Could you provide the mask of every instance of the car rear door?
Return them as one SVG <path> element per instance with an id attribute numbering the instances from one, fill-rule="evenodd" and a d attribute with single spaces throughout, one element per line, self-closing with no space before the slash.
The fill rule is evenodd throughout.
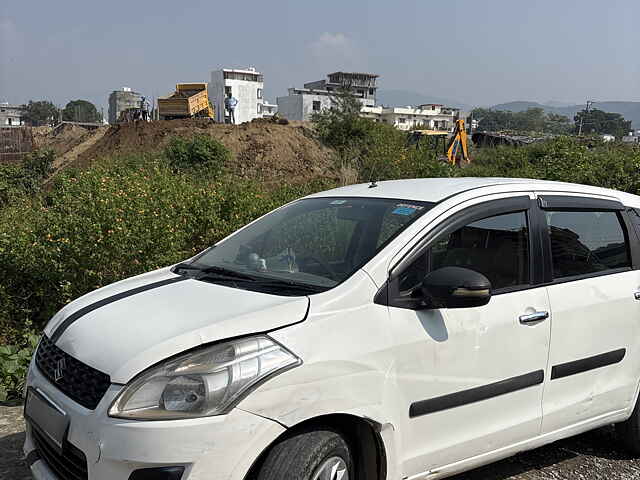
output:
<path id="1" fill-rule="evenodd" d="M 539 203 L 545 224 L 543 245 L 548 267 L 547 287 L 552 315 L 550 348 L 547 379 L 543 401 L 543 434 L 624 411 L 634 397 L 640 375 L 640 273 L 635 267 L 638 263 L 638 239 L 621 202 L 609 199 L 562 195 L 555 194 L 539 194 Z"/>
<path id="2" fill-rule="evenodd" d="M 395 379 L 402 409 L 406 412 L 405 423 L 400 426 L 405 475 L 412 476 L 534 437 L 539 434 L 544 373 L 547 362 L 550 329 L 546 288 L 537 286 L 542 277 L 539 243 L 537 209 L 529 196 L 520 193 L 500 200 L 469 202 L 435 228 L 390 273 L 387 298 L 390 315 L 390 331 L 394 338 Z M 452 265 L 473 269 L 486 275 L 493 283 L 492 298 L 486 306 L 472 308 L 423 310 L 411 305 L 411 293 L 429 271 Z"/>

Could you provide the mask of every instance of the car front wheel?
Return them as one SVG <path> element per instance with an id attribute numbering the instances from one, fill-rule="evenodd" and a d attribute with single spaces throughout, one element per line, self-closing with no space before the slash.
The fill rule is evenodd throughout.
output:
<path id="1" fill-rule="evenodd" d="M 344 438 L 337 432 L 327 429 L 319 429 L 317 430 L 303 431 L 285 438 L 274 445 L 268 454 L 258 474 L 258 480 L 354 480 L 353 463 L 349 447 Z"/>

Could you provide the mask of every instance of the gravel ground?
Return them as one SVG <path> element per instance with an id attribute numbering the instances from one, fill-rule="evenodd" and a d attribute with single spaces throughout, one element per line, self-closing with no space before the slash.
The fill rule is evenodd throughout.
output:
<path id="1" fill-rule="evenodd" d="M 613 429 L 608 427 L 555 443 L 467 473 L 456 476 L 452 480 L 617 480 L 640 479 L 640 459 L 634 459 L 621 450 L 617 449 Z M 24 440 L 24 425 L 21 406 L 0 406 L 0 480 L 26 480 L 31 478 L 28 469 L 22 461 L 22 444 Z"/>

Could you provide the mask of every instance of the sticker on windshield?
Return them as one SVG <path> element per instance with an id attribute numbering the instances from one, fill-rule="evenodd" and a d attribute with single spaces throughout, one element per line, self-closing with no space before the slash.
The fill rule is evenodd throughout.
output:
<path id="1" fill-rule="evenodd" d="M 341 205 L 347 202 L 347 200 L 335 200 L 329 203 L 332 205 Z"/>
<path id="2" fill-rule="evenodd" d="M 421 206 L 406 204 L 397 204 L 395 209 L 391 212 L 392 214 L 409 216 L 415 213 L 415 212 L 423 209 L 423 207 Z"/>

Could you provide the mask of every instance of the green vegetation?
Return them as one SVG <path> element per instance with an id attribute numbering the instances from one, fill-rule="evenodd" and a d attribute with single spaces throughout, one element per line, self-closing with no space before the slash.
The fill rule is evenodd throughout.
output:
<path id="1" fill-rule="evenodd" d="M 222 172 L 225 166 L 231 158 L 232 154 L 223 144 L 208 136 L 204 135 L 197 135 L 190 139 L 179 137 L 172 138 L 165 150 L 165 154 L 171 167 L 177 171 L 193 171 L 197 170 L 211 177 L 218 177 Z"/>
<path id="2" fill-rule="evenodd" d="M 388 124 L 374 122 L 359 116 L 360 102 L 348 91 L 342 90 L 331 108 L 314 115 L 313 119 L 318 137 L 323 143 L 336 151 L 336 168 L 342 172 L 349 171 L 349 175 L 343 175 L 343 183 L 363 182 L 393 178 L 404 178 L 434 176 L 449 176 L 452 170 L 449 165 L 438 160 L 438 154 L 433 150 L 425 146 L 416 148 L 408 145 L 406 132 L 400 131 Z"/>
<path id="3" fill-rule="evenodd" d="M 62 111 L 62 118 L 64 121 L 83 122 L 93 123 L 102 121 L 102 116 L 98 111 L 94 104 L 88 101 L 79 99 L 68 102 L 64 109 Z"/>
<path id="4" fill-rule="evenodd" d="M 568 134 L 573 130 L 573 125 L 568 117 L 553 113 L 547 113 L 541 108 L 530 108 L 524 111 L 518 112 L 505 111 L 482 108 L 477 108 L 472 111 L 473 118 L 479 122 L 479 130 L 484 131 L 503 131 L 526 132 L 535 132 L 557 134 Z"/>
<path id="5" fill-rule="evenodd" d="M 28 125 L 37 126 L 52 125 L 57 121 L 59 114 L 58 108 L 51 102 L 46 100 L 36 101 L 30 100 L 28 104 L 25 107 L 25 114 L 24 118 Z"/>
<path id="6" fill-rule="evenodd" d="M 627 134 L 632 130 L 632 121 L 627 121 L 622 115 L 615 113 L 610 113 L 597 109 L 592 109 L 588 110 L 584 109 L 576 114 L 574 118 L 575 124 L 574 132 L 578 133 L 580 129 L 580 125 L 582 122 L 582 134 L 608 134 L 613 135 L 618 139 Z"/>
<path id="7" fill-rule="evenodd" d="M 21 198 L 34 193 L 40 189 L 43 180 L 51 173 L 54 156 L 54 152 L 50 150 L 37 151 L 29 155 L 19 164 L 0 164 L 0 207 Z"/>

